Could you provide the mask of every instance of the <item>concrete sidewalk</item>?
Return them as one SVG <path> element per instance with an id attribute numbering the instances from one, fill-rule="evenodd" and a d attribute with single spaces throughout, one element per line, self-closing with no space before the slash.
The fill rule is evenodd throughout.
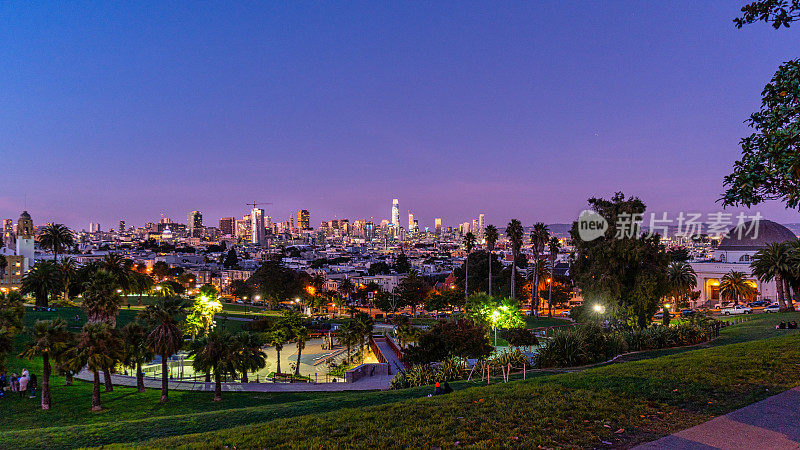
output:
<path id="1" fill-rule="evenodd" d="M 794 449 L 800 449 L 800 386 L 698 425 L 652 442 L 635 447 L 635 449 Z"/>
<path id="2" fill-rule="evenodd" d="M 336 383 L 253 383 L 225 382 L 221 383 L 222 391 L 237 392 L 319 392 L 352 391 L 385 390 L 389 388 L 392 376 L 375 376 L 363 378 L 353 383 L 340 382 Z M 214 391 L 214 383 L 168 380 L 168 386 L 170 390 Z M 136 378 L 131 376 L 112 374 L 112 385 L 136 387 Z M 145 388 L 161 389 L 161 379 L 148 378 L 144 379 Z M 85 368 L 74 378 L 85 381 L 92 382 L 94 376 Z M 101 383 L 104 378 L 101 373 Z"/>

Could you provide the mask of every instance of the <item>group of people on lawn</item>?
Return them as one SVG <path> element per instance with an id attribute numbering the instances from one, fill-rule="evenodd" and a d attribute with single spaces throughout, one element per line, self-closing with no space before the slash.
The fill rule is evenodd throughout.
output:
<path id="1" fill-rule="evenodd" d="M 799 327 L 798 326 L 797 322 L 793 321 L 787 323 L 786 321 L 781 321 L 777 326 L 776 324 L 776 329 L 796 329 Z"/>
<path id="2" fill-rule="evenodd" d="M 26 392 L 29 393 L 30 398 L 34 398 L 36 394 L 37 382 L 36 374 L 31 374 L 27 369 L 23 369 L 21 375 L 14 373 L 8 374 L 5 372 L 0 372 L 0 398 L 3 398 L 8 391 L 12 395 L 17 392 L 21 399 L 25 396 Z"/>

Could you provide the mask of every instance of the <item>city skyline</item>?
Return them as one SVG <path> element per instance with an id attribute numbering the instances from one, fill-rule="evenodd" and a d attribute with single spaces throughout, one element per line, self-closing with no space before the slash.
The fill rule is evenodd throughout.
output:
<path id="1" fill-rule="evenodd" d="M 209 218 L 237 216 L 248 199 L 274 202 L 265 214 L 281 219 L 302 206 L 316 217 L 386 217 L 386 198 L 400 197 L 403 213 L 411 209 L 422 225 L 442 216 L 447 224 L 463 222 L 484 211 L 488 223 L 503 224 L 515 216 L 524 223 L 573 221 L 591 196 L 608 197 L 618 190 L 641 197 L 652 211 L 718 211 L 723 179 L 741 152 L 737 141 L 750 132 L 743 122 L 759 106 L 759 94 L 779 63 L 791 58 L 800 47 L 793 35 L 758 26 L 736 31 L 731 21 L 741 5 L 729 2 L 648 4 L 621 2 L 591 5 L 387 4 L 345 8 L 338 5 L 206 5 L 189 8 L 163 4 L 61 6 L 0 4 L 5 26 L 0 31 L 4 105 L 0 112 L 0 145 L 8 175 L 0 184 L 0 217 L 14 217 L 26 208 L 39 220 L 83 227 L 87 221 L 141 223 L 163 213 L 177 219 L 196 209 Z M 778 222 L 800 222 L 798 213 L 771 202 L 755 209 Z"/>

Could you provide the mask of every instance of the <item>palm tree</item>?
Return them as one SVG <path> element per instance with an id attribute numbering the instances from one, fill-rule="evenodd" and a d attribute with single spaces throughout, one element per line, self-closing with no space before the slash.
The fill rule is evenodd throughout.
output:
<path id="1" fill-rule="evenodd" d="M 34 325 L 32 331 L 33 339 L 21 356 L 30 359 L 36 356 L 41 356 L 43 364 L 41 391 L 41 404 L 43 410 L 49 410 L 51 406 L 50 382 L 51 368 L 50 358 L 55 356 L 66 350 L 71 339 L 71 334 L 67 328 L 67 324 L 61 317 L 53 320 L 38 320 Z"/>
<path id="2" fill-rule="evenodd" d="M 371 316 L 363 312 L 359 312 L 355 317 L 354 323 L 359 335 L 359 340 L 361 352 L 361 357 L 362 363 L 364 358 L 364 344 L 366 336 L 371 336 L 372 332 L 374 328 L 374 322 Z"/>
<path id="3" fill-rule="evenodd" d="M 44 228 L 40 236 L 39 242 L 41 247 L 52 250 L 54 257 L 54 261 L 58 262 L 58 254 L 66 247 L 72 246 L 74 242 L 73 234 L 69 228 L 62 224 L 53 224 Z"/>
<path id="4" fill-rule="evenodd" d="M 684 261 L 671 262 L 668 268 L 667 276 L 671 294 L 677 301 L 681 301 L 689 292 L 697 286 L 697 280 L 695 271 L 690 264 Z"/>
<path id="5" fill-rule="evenodd" d="M 142 297 L 143 295 L 152 291 L 154 283 L 153 279 L 149 275 L 142 273 L 131 273 L 132 279 L 132 293 L 138 294 L 138 305 L 141 306 L 142 304 Z"/>
<path id="6" fill-rule="evenodd" d="M 63 300 L 67 305 L 69 302 L 69 287 L 72 280 L 77 273 L 78 267 L 74 259 L 69 257 L 64 257 L 58 265 L 62 284 L 63 282 Z"/>
<path id="7" fill-rule="evenodd" d="M 48 297 L 59 291 L 62 286 L 61 275 L 56 264 L 51 261 L 41 261 L 28 271 L 22 278 L 22 285 L 20 291 L 23 295 L 28 294 L 33 294 L 36 306 L 44 307 L 48 307 Z"/>
<path id="8" fill-rule="evenodd" d="M 111 253 L 105 256 L 101 264 L 103 269 L 110 274 L 113 279 L 114 287 L 126 293 L 130 293 L 132 286 L 132 273 L 128 267 L 131 263 L 131 261 L 124 258 L 120 255 L 115 253 Z"/>
<path id="9" fill-rule="evenodd" d="M 348 278 L 344 278 L 338 286 L 338 289 L 342 296 L 346 298 L 346 303 L 349 304 L 350 300 L 351 294 L 354 288 L 354 283 Z"/>
<path id="10" fill-rule="evenodd" d="M 549 228 L 542 222 L 537 222 L 534 226 L 530 235 L 530 239 L 534 256 L 534 267 L 531 294 L 532 294 L 532 310 L 534 310 L 538 316 L 538 309 L 540 296 L 539 293 L 539 277 L 540 259 L 545 247 L 550 239 L 550 235 Z"/>
<path id="11" fill-rule="evenodd" d="M 113 328 L 116 324 L 116 316 L 122 303 L 122 299 L 116 288 L 114 276 L 105 270 L 99 270 L 90 276 L 89 280 L 84 283 L 83 304 L 83 308 L 86 312 L 89 323 L 100 322 L 106 322 Z"/>
<path id="12" fill-rule="evenodd" d="M 223 329 L 217 329 L 191 343 L 189 356 L 193 358 L 193 368 L 197 371 L 202 371 L 207 373 L 213 371 L 215 385 L 213 401 L 221 401 L 221 381 L 224 374 L 235 374 L 238 342 L 231 334 Z"/>
<path id="13" fill-rule="evenodd" d="M 556 260 L 560 250 L 560 245 L 559 240 L 555 237 L 551 237 L 548 244 L 549 253 L 550 271 L 550 277 L 548 285 L 549 292 L 548 299 L 548 317 L 552 317 L 552 287 L 554 279 L 554 268 Z"/>
<path id="14" fill-rule="evenodd" d="M 141 324 L 137 322 L 130 322 L 121 329 L 121 335 L 123 342 L 121 357 L 122 363 L 127 367 L 135 368 L 136 372 L 137 388 L 138 392 L 144 392 L 145 388 L 143 376 L 142 365 L 147 362 L 153 360 L 154 354 L 147 344 L 147 329 Z"/>
<path id="15" fill-rule="evenodd" d="M 274 347 L 276 351 L 276 357 L 277 361 L 276 374 L 281 374 L 281 360 L 280 353 L 285 345 L 289 340 L 289 334 L 286 328 L 281 323 L 277 323 L 274 329 L 268 333 L 267 337 L 268 343 Z"/>
<path id="16" fill-rule="evenodd" d="M 521 222 L 517 219 L 512 219 L 509 223 L 506 229 L 506 234 L 511 244 L 513 257 L 511 276 L 511 298 L 516 298 L 515 294 L 516 276 L 516 263 L 521 251 L 523 237 L 523 228 Z M 533 308 L 531 308 L 531 313 L 533 313 Z"/>
<path id="17" fill-rule="evenodd" d="M 488 274 L 489 272 L 488 281 L 488 287 L 489 295 L 492 295 L 493 291 L 492 286 L 492 259 L 493 251 L 499 238 L 498 229 L 493 225 L 487 225 L 484 231 L 485 244 L 488 252 L 489 261 Z"/>
<path id="18" fill-rule="evenodd" d="M 354 321 L 350 321 L 339 327 L 337 331 L 337 343 L 346 347 L 346 360 L 350 362 L 351 348 L 359 342 L 359 331 Z"/>
<path id="19" fill-rule="evenodd" d="M 751 282 L 746 279 L 746 275 L 744 272 L 732 271 L 723 276 L 720 283 L 720 294 L 725 298 L 733 300 L 734 304 L 738 304 L 741 298 L 749 299 L 755 295 L 756 291 Z"/>
<path id="20" fill-rule="evenodd" d="M 168 398 L 168 358 L 175 354 L 183 345 L 183 334 L 181 328 L 182 321 L 187 312 L 187 306 L 185 301 L 179 297 L 162 297 L 155 303 L 146 307 L 141 313 L 141 319 L 148 329 L 147 342 L 148 348 L 154 353 L 160 356 L 162 367 L 162 389 L 161 402 L 166 402 Z"/>
<path id="21" fill-rule="evenodd" d="M 82 370 L 86 363 L 78 348 L 79 339 L 80 335 L 72 334 L 71 339 L 67 344 L 67 348 L 55 356 L 56 366 L 59 372 L 65 376 L 65 386 L 72 386 L 74 375 L 77 375 Z"/>
<path id="22" fill-rule="evenodd" d="M 238 351 L 236 357 L 236 366 L 242 375 L 241 380 L 244 384 L 248 382 L 248 371 L 258 371 L 266 365 L 266 360 L 267 356 L 263 349 L 265 342 L 264 334 L 246 331 L 237 334 L 236 336 Z"/>
<path id="23" fill-rule="evenodd" d="M 295 368 L 295 376 L 299 376 L 300 367 L 302 351 L 305 347 L 306 343 L 310 338 L 308 329 L 303 325 L 294 330 L 294 335 L 296 342 L 298 351 L 297 358 L 297 362 Z"/>
<path id="24" fill-rule="evenodd" d="M 77 357 L 86 363 L 93 376 L 93 384 L 92 411 L 98 411 L 102 409 L 100 395 L 100 381 L 99 372 L 114 363 L 116 355 L 121 344 L 119 339 L 107 323 L 99 322 L 85 324 L 78 338 L 77 349 Z"/>
<path id="25" fill-rule="evenodd" d="M 800 302 L 800 239 L 795 239 L 787 243 L 790 253 L 790 270 L 782 276 L 786 298 L 787 308 L 789 310 L 794 310 L 794 303 Z M 792 297 L 792 290 L 794 295 Z"/>
<path id="26" fill-rule="evenodd" d="M 89 323 L 104 322 L 108 324 L 113 329 L 116 325 L 116 316 L 119 310 L 122 300 L 115 286 L 115 277 L 106 270 L 102 269 L 91 274 L 89 280 L 84 283 L 83 304 L 83 308 L 87 315 Z M 111 379 L 111 370 L 116 361 L 112 361 L 104 370 L 105 391 L 109 392 L 113 391 L 113 385 Z"/>
<path id="27" fill-rule="evenodd" d="M 471 232 L 467 232 L 464 238 L 463 244 L 467 252 L 467 256 L 465 262 L 465 296 L 468 295 L 468 287 L 469 257 L 476 244 L 476 239 L 475 235 Z"/>

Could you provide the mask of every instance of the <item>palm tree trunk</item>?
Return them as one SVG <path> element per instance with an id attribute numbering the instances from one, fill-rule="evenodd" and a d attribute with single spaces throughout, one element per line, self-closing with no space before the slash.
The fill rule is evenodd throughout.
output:
<path id="1" fill-rule="evenodd" d="M 243 370 L 242 373 L 241 382 L 243 383 L 247 383 L 249 382 L 247 370 Z"/>
<path id="2" fill-rule="evenodd" d="M 145 392 L 145 387 L 143 378 L 143 374 L 142 367 L 141 363 L 137 362 L 136 366 L 137 388 L 138 392 Z"/>
<path id="3" fill-rule="evenodd" d="M 468 276 L 469 258 L 469 254 L 468 252 L 465 262 L 465 298 L 469 298 L 468 280 Z"/>
<path id="4" fill-rule="evenodd" d="M 531 299 L 532 311 L 535 310 L 538 314 L 539 284 L 539 255 L 535 253 L 534 272 L 532 282 L 531 295 Z"/>
<path id="5" fill-rule="evenodd" d="M 513 299 L 515 299 L 515 292 L 516 270 L 516 255 L 513 256 L 514 261 L 512 263 L 511 279 L 510 296 Z M 533 312 L 533 305 L 531 309 L 531 315 Z"/>
<path id="6" fill-rule="evenodd" d="M 93 370 L 93 383 L 92 406 L 92 411 L 99 411 L 102 409 L 100 395 L 100 376 L 98 370 Z"/>
<path id="7" fill-rule="evenodd" d="M 488 280 L 488 287 L 489 295 L 492 296 L 492 253 L 493 252 L 489 251 L 488 254 L 489 265 L 488 270 L 489 275 Z"/>
<path id="8" fill-rule="evenodd" d="M 42 383 L 41 388 L 41 404 L 43 410 L 49 410 L 51 406 L 50 380 L 51 368 L 48 353 L 43 353 L 42 357 L 43 363 Z"/>
<path id="9" fill-rule="evenodd" d="M 281 347 L 276 345 L 275 347 L 277 356 L 277 363 L 276 374 L 280 374 L 281 372 L 281 368 L 280 363 L 281 365 L 281 360 L 280 355 Z"/>
<path id="10" fill-rule="evenodd" d="M 113 386 L 111 378 L 111 373 L 110 368 L 106 367 L 105 369 L 104 367 L 104 376 L 105 392 L 112 392 L 113 390 Z"/>
<path id="11" fill-rule="evenodd" d="M 161 355 L 162 363 L 162 385 L 161 402 L 166 402 L 168 399 L 168 390 L 167 355 Z"/>
<path id="12" fill-rule="evenodd" d="M 298 356 L 297 363 L 295 367 L 295 376 L 299 376 L 299 372 L 300 362 L 302 352 L 302 348 L 299 344 L 298 347 Z"/>
<path id="13" fill-rule="evenodd" d="M 65 385 L 68 386 L 72 386 L 73 384 L 73 375 L 72 371 L 68 370 L 67 370 L 65 374 Z"/>
<path id="14" fill-rule="evenodd" d="M 779 306 L 779 311 L 784 311 L 786 308 L 785 299 L 785 295 L 783 279 L 780 274 L 775 276 L 776 287 L 777 293 L 777 299 Z"/>
<path id="15" fill-rule="evenodd" d="M 213 401 L 217 402 L 222 400 L 221 399 L 221 376 L 220 371 L 216 370 L 215 369 L 214 374 L 215 381 L 214 396 Z"/>
<path id="16" fill-rule="evenodd" d="M 548 284 L 549 285 L 548 308 L 548 317 L 552 317 L 552 287 L 554 279 L 554 262 L 551 261 L 550 280 Z"/>
<path id="17" fill-rule="evenodd" d="M 784 285 L 784 289 L 786 301 L 786 305 L 788 310 L 792 310 L 794 308 L 792 295 L 792 291 L 790 283 L 787 277 L 783 279 Z"/>

